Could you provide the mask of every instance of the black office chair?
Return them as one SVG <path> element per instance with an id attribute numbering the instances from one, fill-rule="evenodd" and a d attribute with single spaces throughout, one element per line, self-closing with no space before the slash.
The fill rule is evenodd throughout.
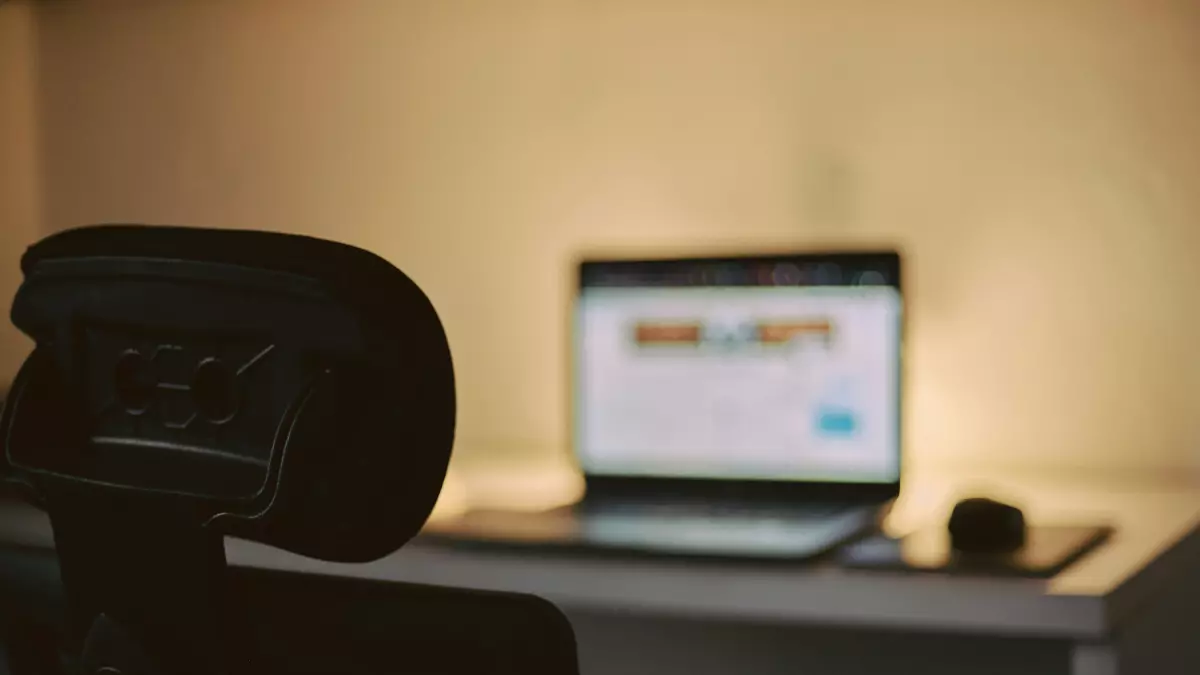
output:
<path id="1" fill-rule="evenodd" d="M 12 321 L 37 343 L 12 385 L 0 422 L 0 476 L 50 515 L 57 552 L 8 551 L 25 562 L 5 565 L 0 582 L 37 587 L 21 597 L 67 611 L 60 631 L 52 618 L 11 624 L 14 675 L 62 669 L 87 675 L 212 675 L 228 673 L 537 673 L 570 675 L 578 671 L 571 625 L 553 605 L 536 597 L 226 567 L 223 536 L 234 535 L 328 561 L 366 562 L 395 552 L 420 530 L 440 492 L 453 440 L 455 397 L 450 351 L 435 310 L 417 286 L 391 264 L 363 250 L 312 238 L 260 232 L 99 225 L 56 234 L 32 246 L 21 261 L 25 279 L 13 304 Z"/>

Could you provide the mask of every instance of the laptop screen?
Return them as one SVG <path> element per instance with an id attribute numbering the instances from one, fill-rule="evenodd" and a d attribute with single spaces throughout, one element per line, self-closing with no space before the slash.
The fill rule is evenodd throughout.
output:
<path id="1" fill-rule="evenodd" d="M 900 468 L 900 370 L 902 310 L 899 255 L 875 253 L 646 261 L 589 261 L 582 263 L 574 317 L 575 447 L 584 470 L 591 475 L 865 483 L 896 483 Z"/>

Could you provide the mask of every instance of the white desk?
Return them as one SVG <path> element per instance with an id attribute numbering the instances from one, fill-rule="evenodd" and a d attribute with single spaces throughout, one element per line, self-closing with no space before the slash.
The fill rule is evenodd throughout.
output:
<path id="1" fill-rule="evenodd" d="M 678 562 L 529 555 L 444 548 L 418 542 L 383 560 L 362 566 L 322 563 L 247 542 L 230 539 L 227 548 L 231 564 L 381 579 L 536 593 L 557 602 L 577 627 L 583 673 L 845 673 L 873 672 L 968 673 L 1072 673 L 1078 675 L 1200 672 L 1200 563 L 1200 491 L 1188 485 L 1126 485 L 1027 478 L 1011 475 L 987 482 L 988 493 L 1018 498 L 1035 523 L 1106 521 L 1119 528 L 1113 540 L 1052 580 L 1040 581 L 849 571 L 826 564 L 792 569 L 749 565 L 686 565 Z M 952 479 L 932 473 L 914 478 L 888 520 L 887 529 L 895 534 L 942 517 L 961 486 L 980 484 L 960 471 Z M 48 522 L 29 511 L 0 510 L 0 541 L 49 546 Z M 493 506 L 504 492 L 492 471 L 494 485 L 469 490 Z M 450 499 L 471 480 L 458 476 L 446 491 Z M 517 481 L 522 495 L 531 494 L 527 474 Z M 570 493 L 546 483 L 541 494 Z M 925 542 L 931 552 L 939 541 Z"/>

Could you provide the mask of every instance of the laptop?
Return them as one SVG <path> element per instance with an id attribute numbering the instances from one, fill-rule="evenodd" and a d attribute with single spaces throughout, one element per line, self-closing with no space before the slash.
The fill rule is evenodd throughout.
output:
<path id="1" fill-rule="evenodd" d="M 585 478 L 586 496 L 572 508 L 537 514 L 477 512 L 428 528 L 428 536 L 459 542 L 746 559 L 803 559 L 822 554 L 876 527 L 882 509 L 898 495 L 901 475 L 901 397 L 903 314 L 900 254 L 887 251 L 630 260 L 591 259 L 580 262 L 572 318 L 572 447 Z"/>

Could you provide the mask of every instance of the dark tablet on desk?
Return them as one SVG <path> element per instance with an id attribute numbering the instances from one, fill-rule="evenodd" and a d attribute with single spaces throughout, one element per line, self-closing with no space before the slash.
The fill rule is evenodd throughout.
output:
<path id="1" fill-rule="evenodd" d="M 881 535 L 873 536 L 844 547 L 837 555 L 837 560 L 847 568 L 922 572 L 932 572 L 1037 578 L 1052 578 L 1103 544 L 1112 533 L 1112 528 L 1105 526 L 1042 526 L 1029 528 L 1025 545 L 1014 554 L 1003 556 L 966 557 L 954 554 L 950 549 L 948 537 L 943 526 L 897 538 Z"/>

